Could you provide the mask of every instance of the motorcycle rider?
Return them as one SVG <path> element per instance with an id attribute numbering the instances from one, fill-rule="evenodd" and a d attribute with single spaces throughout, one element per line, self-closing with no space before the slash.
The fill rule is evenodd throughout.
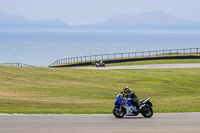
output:
<path id="1" fill-rule="evenodd" d="M 127 98 L 128 98 L 130 102 L 134 105 L 133 108 L 134 106 L 138 107 L 139 105 L 138 106 L 139 99 L 138 98 L 133 91 L 134 90 L 130 90 L 128 86 L 127 86 L 123 88 L 123 91 L 125 95 L 123 96 Z M 138 111 L 135 109 L 134 107 L 134 111 Z"/>
<path id="2" fill-rule="evenodd" d="M 102 61 L 100 61 L 99 64 L 101 65 L 105 62 Z"/>

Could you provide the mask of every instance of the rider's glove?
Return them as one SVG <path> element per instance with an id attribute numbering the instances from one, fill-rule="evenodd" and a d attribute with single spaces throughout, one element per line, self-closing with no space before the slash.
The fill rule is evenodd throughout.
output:
<path id="1" fill-rule="evenodd" d="M 126 99 L 130 101 L 131 99 L 132 98 L 128 98 Z"/>

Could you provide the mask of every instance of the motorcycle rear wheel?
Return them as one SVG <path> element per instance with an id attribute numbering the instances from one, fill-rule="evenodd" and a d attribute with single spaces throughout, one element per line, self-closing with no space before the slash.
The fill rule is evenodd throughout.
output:
<path id="1" fill-rule="evenodd" d="M 141 111 L 142 115 L 146 118 L 148 118 L 152 117 L 153 113 L 153 109 L 150 107 L 146 107 Z"/>
<path id="2" fill-rule="evenodd" d="M 118 118 L 123 118 L 125 114 L 125 111 L 122 107 L 120 112 L 119 109 L 121 108 L 118 107 L 116 108 L 114 108 L 113 111 L 114 116 Z"/>

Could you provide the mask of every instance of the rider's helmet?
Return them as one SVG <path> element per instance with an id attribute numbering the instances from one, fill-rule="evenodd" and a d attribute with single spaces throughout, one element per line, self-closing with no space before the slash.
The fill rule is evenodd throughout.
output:
<path id="1" fill-rule="evenodd" d="M 127 86 L 123 88 L 124 93 L 127 93 L 129 91 L 129 87 Z"/>

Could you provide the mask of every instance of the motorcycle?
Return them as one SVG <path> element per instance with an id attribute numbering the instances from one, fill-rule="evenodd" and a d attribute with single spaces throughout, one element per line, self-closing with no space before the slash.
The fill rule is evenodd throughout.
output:
<path id="1" fill-rule="evenodd" d="M 105 63 L 101 61 L 102 62 L 96 63 L 96 67 L 106 67 Z"/>
<path id="2" fill-rule="evenodd" d="M 133 105 L 130 100 L 130 98 L 123 99 L 121 95 L 122 95 L 123 92 L 119 93 L 121 94 L 118 94 L 114 102 L 115 105 L 113 111 L 114 116 L 118 118 L 122 118 L 125 116 L 123 115 L 130 116 L 137 116 L 140 112 L 145 118 L 149 118 L 152 117 L 153 113 L 153 109 L 152 108 L 153 106 L 151 102 L 150 103 L 150 98 L 142 99 L 144 100 L 139 101 L 137 106 Z M 124 98 L 124 95 L 123 96 Z"/>

